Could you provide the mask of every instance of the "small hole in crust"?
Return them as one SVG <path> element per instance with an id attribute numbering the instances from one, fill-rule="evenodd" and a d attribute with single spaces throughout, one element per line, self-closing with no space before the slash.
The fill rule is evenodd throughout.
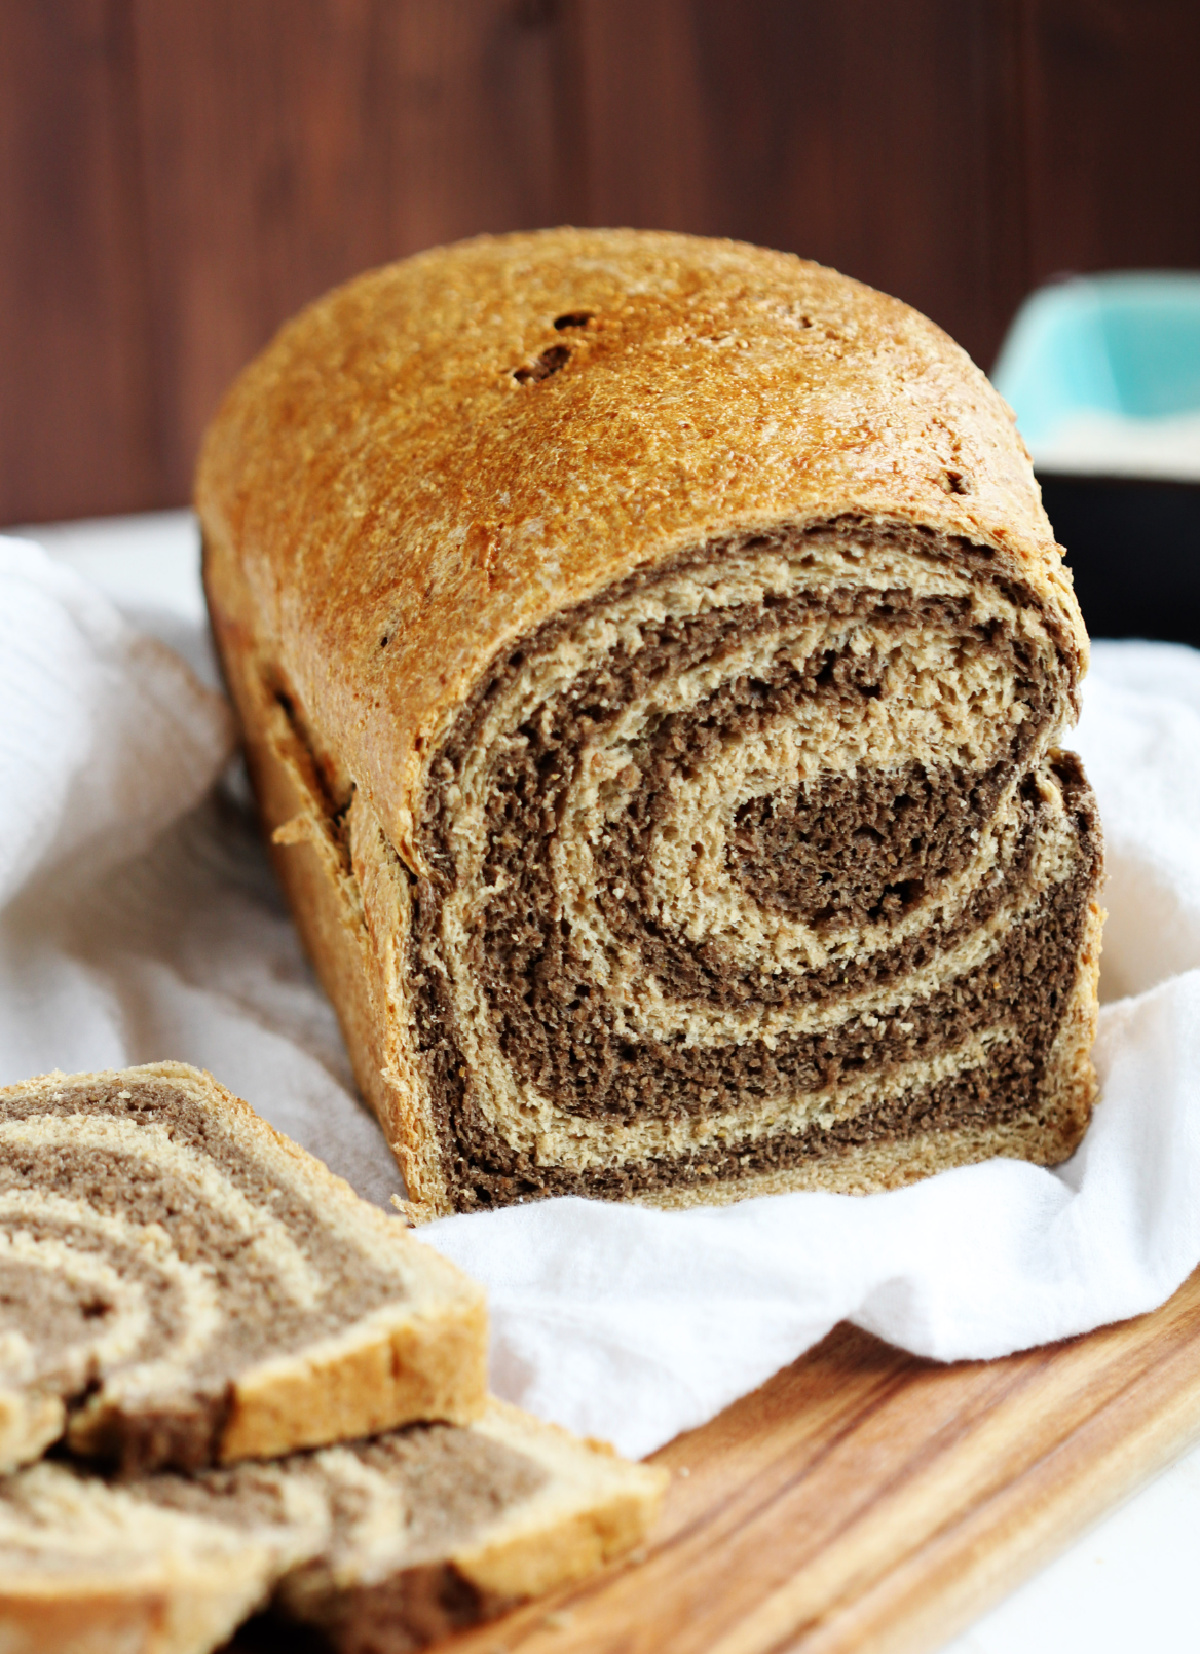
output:
<path id="1" fill-rule="evenodd" d="M 947 491 L 952 494 L 963 496 L 969 495 L 972 491 L 970 479 L 965 473 L 947 470 L 944 474 L 945 484 Z"/>
<path id="2" fill-rule="evenodd" d="M 560 371 L 570 357 L 570 349 L 564 345 L 554 345 L 542 352 L 531 365 L 514 370 L 513 377 L 522 385 L 541 381 Z"/>
<path id="3" fill-rule="evenodd" d="M 379 646 L 382 648 L 386 647 L 389 641 L 389 635 L 386 634 L 381 637 Z"/>
<path id="4" fill-rule="evenodd" d="M 562 331 L 585 328 L 593 317 L 594 313 L 586 311 L 576 311 L 563 314 L 554 319 L 553 325 L 556 331 Z"/>

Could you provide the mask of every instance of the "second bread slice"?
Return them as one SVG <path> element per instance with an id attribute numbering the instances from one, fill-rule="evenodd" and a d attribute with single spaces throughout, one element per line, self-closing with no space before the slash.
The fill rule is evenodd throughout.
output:
<path id="1" fill-rule="evenodd" d="M 64 1432 L 73 1451 L 115 1460 L 127 1473 L 163 1465 L 191 1467 L 283 1453 L 372 1434 L 418 1419 L 468 1423 L 483 1411 L 486 1388 L 486 1315 L 482 1290 L 261 1119 L 206 1074 L 178 1063 L 72 1077 L 54 1074 L 0 1092 L 0 1470 L 28 1460 Z"/>

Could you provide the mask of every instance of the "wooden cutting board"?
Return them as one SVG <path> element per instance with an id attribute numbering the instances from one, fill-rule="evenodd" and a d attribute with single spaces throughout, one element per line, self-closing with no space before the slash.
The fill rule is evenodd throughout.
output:
<path id="1" fill-rule="evenodd" d="M 678 1438 L 654 1457 L 675 1472 L 663 1519 L 642 1556 L 577 1590 L 546 1599 L 444 1645 L 456 1654 L 813 1654 L 910 1654 L 938 1648 L 1200 1436 L 1200 1270 L 1158 1312 L 1063 1343 L 1000 1360 L 943 1366 L 907 1356 L 852 1328 L 840 1327 L 813 1351 L 701 1429 Z"/>

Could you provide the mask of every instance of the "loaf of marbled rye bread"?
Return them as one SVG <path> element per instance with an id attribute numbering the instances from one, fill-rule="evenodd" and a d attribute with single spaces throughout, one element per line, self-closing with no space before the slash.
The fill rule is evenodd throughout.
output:
<path id="1" fill-rule="evenodd" d="M 64 1433 L 72 1450 L 116 1462 L 127 1472 L 154 1466 L 222 1463 L 354 1438 L 421 1418 L 468 1422 L 481 1414 L 486 1400 L 486 1315 L 482 1289 L 267 1124 L 204 1073 L 180 1064 L 163 1063 L 73 1078 L 57 1074 L 0 1091 L 0 1470 L 27 1461 Z"/>
<path id="2" fill-rule="evenodd" d="M 585 1576 L 643 1539 L 661 1501 L 666 1473 L 625 1461 L 494 1401 L 476 1426 L 418 1425 L 347 1446 L 191 1475 L 159 1473 L 116 1485 L 61 1464 L 42 1463 L 0 1480 L 0 1645 L 10 1654 L 102 1654 L 119 1647 L 145 1654 L 204 1654 L 271 1599 L 277 1615 L 317 1626 L 340 1654 L 398 1654 L 500 1613 L 520 1600 Z"/>
<path id="3" fill-rule="evenodd" d="M 1092 796 L 1077 759 L 1059 750 L 1086 665 L 1087 635 L 1010 412 L 961 350 L 910 308 L 820 266 L 742 245 L 662 234 L 565 230 L 468 242 L 365 275 L 303 312 L 241 376 L 208 434 L 197 479 L 209 605 L 278 866 L 309 948 L 340 1014 L 359 1080 L 401 1160 L 418 1217 L 566 1192 L 684 1203 L 799 1188 L 871 1190 L 997 1153 L 1051 1163 L 1070 1155 L 1090 1118 L 1099 939 L 1100 840 Z"/>

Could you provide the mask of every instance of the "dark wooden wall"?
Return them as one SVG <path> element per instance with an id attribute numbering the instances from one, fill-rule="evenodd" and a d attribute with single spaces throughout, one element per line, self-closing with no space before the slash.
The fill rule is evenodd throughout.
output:
<path id="1" fill-rule="evenodd" d="M 185 500 L 199 432 L 231 375 L 297 306 L 357 269 L 472 232 L 564 222 L 660 226 L 740 236 L 823 259 L 929 311 L 986 366 L 1022 293 L 1057 272 L 1112 266 L 1200 266 L 1200 0 L 0 0 L 0 522 L 166 506 Z"/>

